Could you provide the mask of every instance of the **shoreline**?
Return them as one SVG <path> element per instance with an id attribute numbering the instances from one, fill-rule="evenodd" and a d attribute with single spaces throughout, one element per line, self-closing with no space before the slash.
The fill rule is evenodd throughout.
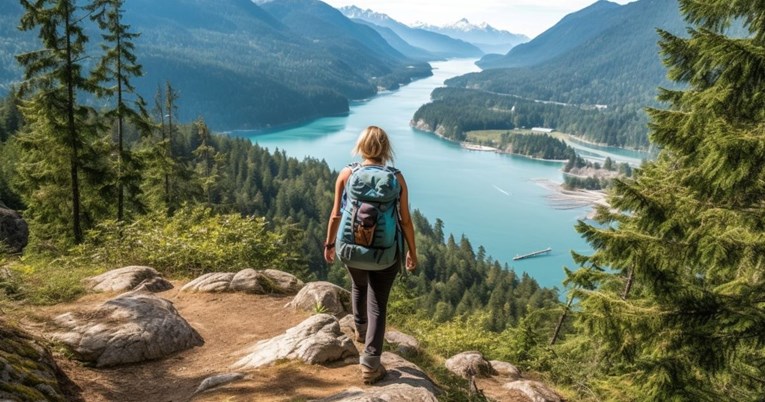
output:
<path id="1" fill-rule="evenodd" d="M 552 192 L 545 197 L 554 209 L 563 210 L 575 209 L 591 207 L 585 217 L 587 219 L 593 219 L 596 211 L 595 207 L 599 205 L 609 207 L 606 191 L 600 190 L 588 190 L 580 189 L 570 190 L 563 188 L 561 184 L 556 183 L 548 179 L 537 179 L 532 181 L 538 185 Z"/>
<path id="2" fill-rule="evenodd" d="M 412 119 L 410 122 L 410 127 L 419 131 L 436 135 L 438 137 L 446 141 L 457 144 L 462 148 L 470 151 L 485 152 L 492 152 L 505 155 L 517 156 L 537 161 L 546 162 L 559 163 L 563 164 L 568 162 L 568 160 L 544 159 L 522 154 L 503 151 L 497 148 L 464 141 L 459 141 L 449 138 L 448 138 L 441 134 L 436 130 L 431 129 L 428 125 L 416 123 Z"/>

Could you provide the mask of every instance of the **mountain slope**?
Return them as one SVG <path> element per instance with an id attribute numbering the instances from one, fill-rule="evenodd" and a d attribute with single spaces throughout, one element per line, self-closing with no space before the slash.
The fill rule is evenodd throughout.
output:
<path id="1" fill-rule="evenodd" d="M 347 6 L 339 10 L 349 18 L 364 20 L 377 25 L 391 29 L 400 37 L 412 46 L 422 48 L 434 54 L 439 57 L 477 57 L 483 54 L 481 50 L 472 44 L 437 33 L 421 29 L 412 28 L 391 18 L 384 14 L 376 13 L 371 10 L 363 10 L 354 6 Z"/>
<path id="2" fill-rule="evenodd" d="M 520 34 L 515 34 L 508 31 L 497 29 L 485 23 L 478 25 L 472 24 L 468 20 L 463 18 L 453 24 L 444 26 L 437 26 L 425 24 L 417 24 L 415 27 L 442 34 L 471 43 L 486 53 L 506 53 L 515 46 L 530 40 L 527 36 Z"/>
<path id="3" fill-rule="evenodd" d="M 365 20 L 359 19 L 352 19 L 354 22 L 368 26 L 373 29 L 385 39 L 388 44 L 405 56 L 414 60 L 427 61 L 436 60 L 440 58 L 424 49 L 413 46 L 406 42 L 391 29 L 377 25 Z"/>
<path id="4" fill-rule="evenodd" d="M 647 118 L 642 110 L 647 106 L 655 104 L 656 87 L 669 86 L 659 54 L 657 27 L 679 34 L 684 33 L 685 25 L 674 0 L 641 0 L 621 6 L 613 6 L 606 2 L 600 2 L 588 8 L 588 13 L 577 13 L 578 24 L 585 25 L 608 21 L 610 26 L 593 35 L 591 31 L 579 32 L 588 38 L 567 37 L 564 33 L 571 20 L 567 17 L 549 31 L 563 36 L 549 34 L 545 40 L 548 45 L 542 46 L 535 40 L 526 45 L 539 46 L 537 52 L 553 51 L 550 44 L 566 39 L 568 44 L 579 43 L 568 51 L 531 67 L 492 69 L 447 80 L 447 85 L 487 93 L 484 97 L 497 94 L 514 96 L 528 103 L 524 106 L 527 116 L 550 116 L 537 124 L 556 122 L 555 128 L 564 129 L 596 142 L 622 146 L 647 146 Z M 586 111 L 579 116 L 566 108 L 576 108 Z M 557 113 L 549 109 L 554 103 L 558 104 Z M 509 52 L 514 55 L 525 44 Z M 451 96 L 466 96 L 455 91 Z M 591 110 L 599 110 L 594 119 Z M 459 115 L 459 111 L 445 111 Z M 588 124 L 582 123 L 586 116 Z"/>
<path id="5" fill-rule="evenodd" d="M 599 0 L 588 7 L 568 15 L 552 27 L 530 41 L 515 47 L 506 55 L 500 58 L 491 57 L 480 60 L 477 64 L 483 68 L 521 67 L 535 65 L 554 58 L 567 52 L 579 46 L 613 26 L 619 21 L 617 10 L 621 7 L 618 4 L 603 0 Z"/>
<path id="6" fill-rule="evenodd" d="M 214 129 L 259 128 L 309 119 L 325 115 L 347 112 L 349 99 L 365 98 L 375 94 L 379 86 L 393 88 L 416 77 L 429 74 L 429 66 L 420 63 L 416 68 L 407 68 L 414 63 L 388 46 L 388 51 L 358 47 L 343 47 L 319 43 L 286 25 L 250 0 L 133 0 L 125 2 L 124 19 L 133 31 L 142 33 L 135 41 L 138 60 L 143 66 L 144 76 L 134 80 L 137 91 L 147 99 L 152 98 L 158 86 L 169 80 L 180 94 L 179 117 L 187 122 L 203 114 Z M 12 61 L 0 69 L 0 92 L 21 79 L 21 69 L 15 65 L 14 56 L 19 53 L 20 43 L 36 49 L 39 45 L 33 36 L 7 28 L 16 26 L 22 13 L 21 6 L 3 2 L 3 27 L 0 31 L 0 59 Z M 94 61 L 100 53 L 97 46 L 101 39 L 94 25 L 85 18 Z M 376 53 L 376 58 L 369 57 L 369 52 Z M 322 22 L 324 27 L 333 23 Z"/>

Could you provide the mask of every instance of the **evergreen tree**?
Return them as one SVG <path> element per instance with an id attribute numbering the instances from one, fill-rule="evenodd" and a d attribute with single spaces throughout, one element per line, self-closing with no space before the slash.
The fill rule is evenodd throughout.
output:
<path id="1" fill-rule="evenodd" d="M 616 213 L 601 207 L 597 218 L 600 225 L 579 224 L 577 228 L 595 249 L 593 256 L 577 258 L 584 267 L 568 276 L 581 300 L 577 322 L 602 355 L 600 367 L 603 383 L 622 384 L 629 378 L 635 400 L 712 401 L 724 400 L 760 401 L 765 393 L 765 274 L 765 103 L 762 98 L 765 93 L 765 3 L 753 0 L 679 0 L 681 10 L 692 27 L 686 39 L 660 31 L 660 43 L 670 78 L 687 86 L 684 90 L 660 90 L 660 99 L 669 104 L 668 110 L 650 109 L 652 141 L 663 150 L 656 161 L 645 164 L 634 180 L 616 181 L 609 200 Z M 732 23 L 742 23 L 749 33 L 746 37 L 730 37 L 725 34 Z"/>
<path id="2" fill-rule="evenodd" d="M 196 173 L 200 181 L 200 185 L 208 207 L 212 207 L 213 203 L 213 194 L 218 193 L 217 188 L 222 179 L 221 174 L 221 170 L 223 162 L 223 155 L 217 151 L 211 144 L 211 133 L 203 118 L 201 117 L 194 122 L 194 130 L 196 135 L 199 139 L 199 145 L 193 152 L 196 162 Z"/>
<path id="3" fill-rule="evenodd" d="M 143 208 L 138 201 L 140 177 L 137 161 L 130 150 L 124 145 L 124 126 L 127 119 L 144 134 L 149 132 L 150 128 L 148 116 L 143 98 L 135 92 L 135 87 L 130 83 L 131 78 L 142 75 L 142 69 L 135 56 L 133 40 L 140 34 L 129 32 L 130 26 L 123 24 L 123 0 L 94 0 L 87 8 L 92 12 L 91 19 L 95 21 L 104 32 L 102 36 L 106 44 L 101 44 L 104 54 L 93 74 L 94 81 L 113 85 L 100 90 L 103 95 L 116 96 L 116 105 L 106 113 L 107 118 L 115 120 L 116 130 L 117 211 L 117 220 L 122 221 L 125 216 L 125 195 L 126 189 L 131 201 L 139 210 Z M 132 102 L 127 99 L 130 95 L 134 96 Z"/>
<path id="4" fill-rule="evenodd" d="M 91 93 L 94 88 L 83 72 L 82 63 L 86 56 L 85 45 L 88 39 L 83 31 L 81 11 L 74 0 L 20 0 L 25 11 L 19 28 L 24 31 L 39 29 L 39 37 L 43 48 L 16 56 L 26 73 L 19 93 L 23 101 L 22 114 L 31 127 L 22 142 L 26 154 L 21 158 L 26 162 L 25 173 L 21 174 L 25 189 L 25 202 L 34 211 L 36 220 L 44 224 L 67 221 L 61 214 L 66 207 L 69 212 L 72 237 L 75 243 L 80 243 L 83 239 L 82 223 L 83 219 L 80 176 L 85 166 L 84 160 L 93 153 L 92 128 L 88 120 L 92 115 L 91 110 L 78 102 L 77 95 L 82 92 Z M 64 198 L 63 186 L 68 187 L 69 197 Z M 62 232 L 56 231 L 47 235 L 54 236 Z M 68 177 L 61 173 L 68 169 Z"/>

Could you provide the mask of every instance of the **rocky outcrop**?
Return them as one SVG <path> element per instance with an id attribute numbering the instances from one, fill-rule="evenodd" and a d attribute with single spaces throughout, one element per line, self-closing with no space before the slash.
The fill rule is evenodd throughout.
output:
<path id="1" fill-rule="evenodd" d="M 145 266 L 129 266 L 112 270 L 97 276 L 85 279 L 86 286 L 90 289 L 97 292 L 125 292 L 135 290 L 140 287 L 143 290 L 151 292 L 159 292 L 172 289 L 173 285 L 168 281 L 161 277 L 159 273 L 153 268 Z"/>
<path id="2" fill-rule="evenodd" d="M 182 287 L 180 291 L 193 292 L 223 292 L 230 291 L 230 284 L 235 274 L 228 272 L 214 272 L 205 274 L 193 280 Z"/>
<path id="3" fill-rule="evenodd" d="M 489 362 L 494 370 L 496 371 L 497 375 L 508 381 L 513 381 L 517 380 L 521 378 L 521 374 L 519 369 L 514 365 L 510 363 L 494 360 Z"/>
<path id="4" fill-rule="evenodd" d="M 28 243 L 29 233 L 27 224 L 21 216 L 15 211 L 0 206 L 0 248 L 6 247 L 8 252 L 15 253 L 21 253 Z"/>
<path id="5" fill-rule="evenodd" d="M 191 281 L 181 288 L 181 291 L 190 292 L 228 292 L 232 291 L 259 294 L 267 294 L 271 293 L 286 294 L 295 294 L 304 286 L 303 282 L 293 275 L 281 271 L 270 269 L 259 271 L 249 268 L 236 273 L 230 272 L 217 272 L 205 274 Z"/>
<path id="6" fill-rule="evenodd" d="M 519 391 L 529 398 L 531 402 L 561 402 L 562 398 L 544 384 L 536 381 L 526 380 L 520 380 L 506 383 L 503 387 L 510 390 L 515 390 Z"/>
<path id="7" fill-rule="evenodd" d="M 386 331 L 385 336 L 385 340 L 390 344 L 396 347 L 398 353 L 407 356 L 412 356 L 417 355 L 420 351 L 420 344 L 414 337 L 397 331 Z"/>
<path id="8" fill-rule="evenodd" d="M 319 281 L 306 284 L 286 307 L 312 312 L 319 311 L 333 315 L 337 317 L 343 317 L 352 312 L 351 300 L 350 292 L 338 286 L 328 282 Z"/>
<path id="9" fill-rule="evenodd" d="M 178 314 L 171 302 L 149 293 L 139 292 L 131 292 L 119 296 L 90 311 L 79 313 L 66 313 L 55 318 L 54 322 L 64 330 L 54 333 L 53 337 L 68 346 L 78 359 L 94 363 L 98 367 L 103 367 L 138 362 L 165 357 L 174 353 L 204 344 L 203 338 Z"/>
<path id="10" fill-rule="evenodd" d="M 358 356 L 358 352 L 350 338 L 341 333 L 338 321 L 334 316 L 327 314 L 318 314 L 308 318 L 296 326 L 287 330 L 283 335 L 259 342 L 253 347 L 246 351 L 247 355 L 235 363 L 233 367 L 239 369 L 266 366 L 283 359 L 298 360 L 311 364 L 326 363 L 345 359 L 351 357 Z"/>
<path id="11" fill-rule="evenodd" d="M 382 363 L 386 368 L 387 372 L 386 376 L 373 387 L 367 389 L 355 388 L 350 388 L 340 393 L 321 399 L 316 402 L 348 402 L 352 401 L 365 402 L 369 401 L 412 402 L 435 402 L 440 391 L 419 367 L 397 355 L 389 352 L 384 352 L 381 359 Z"/>
<path id="12" fill-rule="evenodd" d="M 4 322 L 0 320 L 0 401 L 59 401 L 63 402 L 81 400 L 77 395 L 71 394 L 75 387 L 56 364 L 47 348 L 42 343 L 23 331 L 11 327 Z"/>
<path id="13" fill-rule="evenodd" d="M 448 359 L 445 363 L 446 368 L 455 374 L 467 379 L 469 379 L 473 376 L 479 377 L 488 377 L 497 374 L 488 361 L 483 356 L 480 352 L 472 351 L 460 353 Z"/>

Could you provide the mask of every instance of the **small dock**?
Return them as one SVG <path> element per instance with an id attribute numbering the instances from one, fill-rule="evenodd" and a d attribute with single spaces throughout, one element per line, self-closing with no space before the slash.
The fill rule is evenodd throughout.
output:
<path id="1" fill-rule="evenodd" d="M 512 259 L 515 261 L 537 256 L 543 254 L 547 253 L 551 251 L 551 247 L 545 248 L 547 249 L 532 252 L 527 254 L 521 255 L 517 255 Z"/>

